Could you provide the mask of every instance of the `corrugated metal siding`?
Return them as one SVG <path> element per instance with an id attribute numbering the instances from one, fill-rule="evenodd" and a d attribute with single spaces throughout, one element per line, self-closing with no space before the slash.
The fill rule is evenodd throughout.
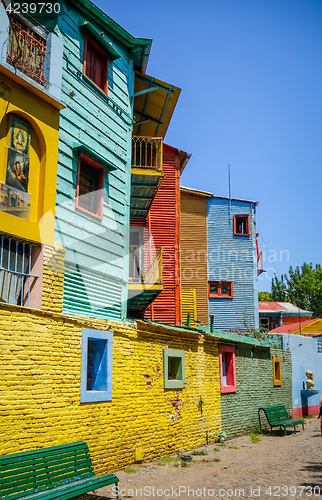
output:
<path id="1" fill-rule="evenodd" d="M 65 264 L 64 285 L 64 302 L 63 300 L 64 313 L 83 316 L 99 318 L 110 318 L 119 319 L 121 311 L 121 304 L 122 288 L 121 284 L 107 277 L 107 276 L 94 273 L 90 270 L 72 266 L 67 263 Z"/>
<path id="2" fill-rule="evenodd" d="M 208 307 L 208 270 L 207 253 L 208 249 L 207 240 L 207 198 L 181 192 L 180 234 L 180 254 L 181 276 L 181 293 L 192 288 L 196 289 L 197 315 L 198 322 L 207 327 L 209 320 Z"/>
<path id="3" fill-rule="evenodd" d="M 181 290 L 181 321 L 182 325 L 187 325 L 187 319 L 190 312 L 190 326 L 196 328 L 197 326 L 197 317 L 196 296 L 196 292 L 195 288 L 190 290 Z"/>
<path id="4" fill-rule="evenodd" d="M 131 99 L 133 83 L 133 64 L 126 49 L 119 43 L 115 46 L 122 56 L 109 64 L 108 98 L 103 98 L 100 93 L 82 78 L 83 68 L 84 33 L 79 27 L 85 19 L 73 9 L 67 8 L 59 19 L 59 27 L 64 43 L 64 58 L 62 88 L 62 99 L 68 107 L 60 112 L 60 123 L 57 192 L 56 227 L 56 241 L 69 248 L 69 254 L 73 253 L 77 254 L 77 259 L 66 256 L 67 264 L 80 264 L 96 275 L 93 250 L 100 252 L 99 265 L 100 273 L 122 281 L 105 296 L 103 281 L 97 272 L 97 287 L 92 290 L 106 299 L 107 317 L 116 318 L 115 309 L 119 312 L 118 319 L 126 319 L 127 282 L 128 276 L 128 254 L 122 234 L 122 227 L 129 225 L 131 130 L 129 121 L 106 101 L 110 97 L 126 113 L 131 114 Z M 76 183 L 78 154 L 72 149 L 78 144 L 86 145 L 108 162 L 112 163 L 118 169 L 109 173 L 105 171 L 105 195 L 102 221 L 96 219 L 75 208 Z M 80 302 L 75 294 L 64 302 L 64 312 L 69 312 L 71 307 L 76 311 L 84 299 L 80 291 Z M 75 97 L 70 96 L 71 89 L 75 93 Z M 120 305 L 114 307 L 118 300 Z M 79 315 L 83 312 L 80 308 Z"/>
<path id="5" fill-rule="evenodd" d="M 178 163 L 177 154 L 174 150 L 166 145 L 163 146 L 163 171 L 166 176 L 164 181 L 154 200 L 148 216 L 148 226 L 152 233 L 153 240 L 156 247 L 162 247 L 163 267 L 163 276 L 164 290 L 146 312 L 145 317 L 160 322 L 176 325 L 180 325 L 181 320 L 180 303 L 180 299 L 178 300 L 180 293 L 179 256 L 178 258 L 179 242 L 179 228 L 178 213 L 180 209 L 179 201 L 180 197 L 179 187 L 180 172 Z"/>
<path id="6" fill-rule="evenodd" d="M 255 205 L 251 203 L 232 200 L 229 208 L 229 200 L 217 198 L 208 198 L 207 202 L 208 206 L 208 280 L 214 280 L 233 281 L 233 299 L 225 299 L 209 298 L 209 314 L 214 314 L 214 325 L 216 329 L 231 330 L 244 330 L 248 327 L 258 328 L 257 276 Z M 251 235 L 247 237 L 234 236 L 234 214 L 250 214 Z"/>

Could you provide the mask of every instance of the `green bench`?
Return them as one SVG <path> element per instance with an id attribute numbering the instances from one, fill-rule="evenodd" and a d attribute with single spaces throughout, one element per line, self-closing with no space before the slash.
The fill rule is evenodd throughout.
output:
<path id="1" fill-rule="evenodd" d="M 95 476 L 88 447 L 85 441 L 70 444 L 9 455 L 0 457 L 0 500 L 16 500 L 20 499 L 33 500 L 39 499 L 44 500 L 61 500 L 74 498 L 93 490 L 111 484 L 115 484 L 118 495 L 118 477 L 113 474 Z"/>
<path id="2" fill-rule="evenodd" d="M 273 427 L 278 427 L 283 428 L 286 436 L 286 427 L 294 427 L 294 432 L 296 432 L 295 426 L 301 424 L 304 431 L 304 421 L 301 419 L 291 419 L 289 416 L 285 406 L 283 405 L 275 405 L 271 406 L 259 408 L 258 413 L 260 429 L 261 429 L 261 424 L 260 413 L 262 410 L 265 414 L 268 422 L 271 428 L 271 434 Z"/>

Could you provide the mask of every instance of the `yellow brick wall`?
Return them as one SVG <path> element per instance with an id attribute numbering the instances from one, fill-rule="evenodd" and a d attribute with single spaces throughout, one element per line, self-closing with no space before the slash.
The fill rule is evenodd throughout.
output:
<path id="1" fill-rule="evenodd" d="M 53 247 L 44 244 L 43 251 L 44 256 L 43 273 L 42 300 L 42 310 L 50 311 L 52 312 L 61 313 L 63 309 L 63 295 L 64 273 L 64 260 L 65 252 L 64 247 L 56 243 L 55 243 Z"/>
<path id="2" fill-rule="evenodd" d="M 215 339 L 199 338 L 190 334 L 178 337 L 170 330 L 141 322 L 137 324 L 123 324 L 78 318 L 74 319 L 61 315 L 0 304 L 0 455 L 83 440 L 88 443 L 96 472 L 100 473 L 121 468 L 134 462 L 134 454 L 136 446 L 142 446 L 144 460 L 177 452 L 181 449 L 188 450 L 206 442 L 206 430 L 210 433 L 212 442 L 216 433 L 221 427 L 220 390 L 218 359 L 218 345 Z M 109 402 L 80 404 L 81 336 L 82 328 L 114 329 L 113 360 L 113 400 Z M 163 390 L 163 348 L 185 350 L 186 387 L 181 390 Z M 198 403 L 201 395 L 204 402 L 202 415 Z"/>

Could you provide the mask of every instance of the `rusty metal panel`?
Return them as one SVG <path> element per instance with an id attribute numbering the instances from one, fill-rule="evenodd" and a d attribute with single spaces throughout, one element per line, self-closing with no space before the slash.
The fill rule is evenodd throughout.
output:
<path id="1" fill-rule="evenodd" d="M 208 262 L 207 253 L 208 249 L 207 240 L 207 198 L 203 196 L 199 196 L 195 194 L 191 194 L 181 191 L 180 239 L 181 286 L 182 301 L 186 290 L 196 289 L 197 319 L 202 325 L 207 326 L 209 321 L 208 306 Z"/>

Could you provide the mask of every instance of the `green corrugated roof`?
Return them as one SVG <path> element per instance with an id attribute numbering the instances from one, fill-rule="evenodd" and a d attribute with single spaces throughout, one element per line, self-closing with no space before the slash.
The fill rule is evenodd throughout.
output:
<path id="1" fill-rule="evenodd" d="M 250 345 L 254 345 L 264 347 L 270 347 L 270 343 L 266 341 L 261 341 L 257 339 L 253 338 L 249 336 L 235 333 L 226 332 L 219 330 L 215 329 L 213 333 L 210 332 L 210 328 L 206 327 L 198 326 L 199 330 L 206 334 L 223 340 L 240 343 L 245 343 Z"/>
<path id="2" fill-rule="evenodd" d="M 266 341 L 261 341 L 248 336 L 239 334 L 226 332 L 219 330 L 215 330 L 211 334 L 209 327 L 198 326 L 198 329 L 196 329 L 185 327 L 181 327 L 150 321 L 145 320 L 140 322 L 142 322 L 146 324 L 150 324 L 157 327 L 161 327 L 170 330 L 178 332 L 187 333 L 187 332 L 198 336 L 199 335 L 205 334 L 215 338 L 236 343 L 241 343 L 268 348 L 271 347 L 270 343 Z"/>

